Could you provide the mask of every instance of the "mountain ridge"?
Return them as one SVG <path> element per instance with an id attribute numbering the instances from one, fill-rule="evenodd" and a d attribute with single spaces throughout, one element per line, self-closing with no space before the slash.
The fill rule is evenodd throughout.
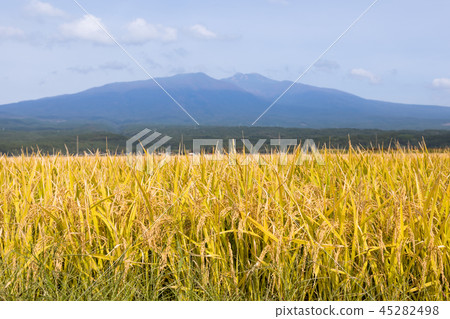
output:
<path id="1" fill-rule="evenodd" d="M 363 128 L 386 129 L 450 129 L 450 107 L 427 105 L 405 104 L 366 99 L 343 91 L 296 83 L 257 124 L 265 126 L 324 128 Z M 115 123 L 140 122 L 168 125 L 184 125 L 192 123 L 190 118 L 179 108 L 153 80 L 111 83 L 76 93 L 8 104 L 0 105 L 0 118 L 28 118 L 73 121 L 110 121 Z M 170 77 L 156 78 L 157 82 L 166 90 L 202 125 L 248 126 L 293 82 L 273 80 L 256 73 L 245 74 L 239 73 L 225 79 L 215 79 L 201 72 L 174 75 Z"/>

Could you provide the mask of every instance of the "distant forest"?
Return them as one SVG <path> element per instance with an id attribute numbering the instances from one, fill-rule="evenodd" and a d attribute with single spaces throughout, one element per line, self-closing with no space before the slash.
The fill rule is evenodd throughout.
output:
<path id="1" fill-rule="evenodd" d="M 450 147 L 450 130 L 400 131 L 366 130 L 356 129 L 308 129 L 269 127 L 253 127 L 171 126 L 157 126 L 149 124 L 142 124 L 113 126 L 109 124 L 95 123 L 63 123 L 51 124 L 40 122 L 21 120 L 0 120 L 0 154 L 15 155 L 28 152 L 29 154 L 38 151 L 45 154 L 67 153 L 76 155 L 78 143 L 78 154 L 94 152 L 126 153 L 126 140 L 146 127 L 173 138 L 165 146 L 171 146 L 173 153 L 182 150 L 188 152 L 192 151 L 193 139 L 223 139 L 225 150 L 228 145 L 228 139 L 236 139 L 237 150 L 241 151 L 244 145 L 239 141 L 243 138 L 249 139 L 254 145 L 259 139 L 271 139 L 282 138 L 297 139 L 299 143 L 307 139 L 313 139 L 319 148 L 324 146 L 335 149 L 343 149 L 348 148 L 350 140 L 352 146 L 373 149 L 386 149 L 390 146 L 394 147 L 398 144 L 405 146 L 419 147 L 419 143 L 424 141 L 429 149 Z M 269 146 L 268 142 L 264 145 Z"/>

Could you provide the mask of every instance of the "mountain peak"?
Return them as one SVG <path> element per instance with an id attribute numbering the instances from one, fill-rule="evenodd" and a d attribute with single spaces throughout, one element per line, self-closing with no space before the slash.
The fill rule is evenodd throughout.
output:
<path id="1" fill-rule="evenodd" d="M 202 72 L 198 72 L 194 73 L 183 73 L 174 75 L 168 78 L 177 79 L 199 79 L 209 79 L 213 80 L 213 78 Z"/>
<path id="2" fill-rule="evenodd" d="M 244 81 L 261 82 L 269 83 L 278 82 L 276 81 L 268 78 L 260 74 L 256 73 L 246 73 L 248 74 L 240 73 L 236 73 L 236 74 L 229 78 L 223 79 L 230 82 L 240 82 Z"/>
<path id="3" fill-rule="evenodd" d="M 229 78 L 221 80 L 225 82 L 231 83 L 249 92 L 258 96 L 266 98 L 274 96 L 281 93 L 287 86 L 287 84 L 281 81 L 273 80 L 262 75 L 257 73 L 252 73 L 246 74 L 240 73 L 236 73 L 235 75 Z"/>
<path id="4" fill-rule="evenodd" d="M 165 87 L 169 89 L 173 88 L 178 89 L 182 88 L 185 89 L 189 88 L 190 89 L 234 89 L 232 90 L 240 89 L 232 83 L 219 80 L 213 78 L 206 74 L 202 72 L 197 73 L 187 73 L 179 74 L 166 78 L 158 78 L 158 81 Z"/>

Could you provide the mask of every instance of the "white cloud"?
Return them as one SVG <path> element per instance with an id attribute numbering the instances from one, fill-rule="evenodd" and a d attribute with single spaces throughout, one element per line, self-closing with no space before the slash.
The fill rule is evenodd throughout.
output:
<path id="1" fill-rule="evenodd" d="M 67 14 L 65 12 L 59 9 L 54 7 L 49 3 L 39 1 L 35 0 L 32 0 L 27 6 L 26 8 L 29 13 L 33 15 L 43 16 L 58 17 L 63 17 Z"/>
<path id="2" fill-rule="evenodd" d="M 436 78 L 438 79 L 434 79 L 432 83 L 433 87 L 440 89 L 450 89 L 450 78 Z"/>
<path id="3" fill-rule="evenodd" d="M 84 75 L 100 71 L 120 71 L 128 69 L 128 65 L 121 63 L 117 61 L 111 61 L 104 63 L 96 67 L 90 66 L 76 66 L 67 68 L 67 70 L 72 72 L 77 73 Z"/>
<path id="4" fill-rule="evenodd" d="M 85 15 L 84 17 L 75 21 L 61 25 L 60 30 L 62 34 L 65 38 L 72 39 L 84 40 L 100 44 L 110 44 L 114 42 L 111 39 L 102 29 L 97 23 L 102 23 L 100 19 L 96 17 L 88 15 Z"/>
<path id="5" fill-rule="evenodd" d="M 315 68 L 322 71 L 326 71 L 328 72 L 336 70 L 340 68 L 340 66 L 338 62 L 329 60 L 321 59 L 314 65 Z"/>
<path id="6" fill-rule="evenodd" d="M 0 26 L 0 38 L 23 38 L 25 34 L 21 29 L 13 27 Z"/>
<path id="7" fill-rule="evenodd" d="M 358 78 L 365 79 L 369 80 L 371 84 L 376 84 L 380 83 L 380 78 L 375 75 L 369 71 L 361 68 L 357 69 L 352 69 L 350 72 L 351 75 Z"/>
<path id="8" fill-rule="evenodd" d="M 194 36 L 204 39 L 215 39 L 217 38 L 217 34 L 208 29 L 204 26 L 200 24 L 197 24 L 190 27 L 190 30 Z"/>
<path id="9" fill-rule="evenodd" d="M 123 70 L 128 69 L 128 65 L 120 62 L 114 61 L 110 61 L 100 65 L 98 68 L 102 70 L 106 70 L 119 71 Z"/>
<path id="10" fill-rule="evenodd" d="M 129 33 L 126 41 L 130 43 L 138 44 L 142 44 L 153 40 L 157 40 L 165 42 L 175 41 L 177 38 L 177 31 L 175 28 L 167 27 L 160 25 L 155 25 L 148 23 L 145 19 L 139 18 L 130 23 L 127 27 Z"/>

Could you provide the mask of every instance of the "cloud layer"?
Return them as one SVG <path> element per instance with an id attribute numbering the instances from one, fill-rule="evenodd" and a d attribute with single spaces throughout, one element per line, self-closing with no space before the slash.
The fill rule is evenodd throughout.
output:
<path id="1" fill-rule="evenodd" d="M 340 66 L 338 62 L 324 59 L 319 60 L 314 66 L 315 69 L 322 71 L 326 71 L 328 72 L 337 70 L 341 67 Z"/>
<path id="2" fill-rule="evenodd" d="M 373 84 L 377 84 L 381 82 L 380 78 L 375 75 L 371 72 L 367 70 L 360 68 L 355 68 L 350 71 L 350 75 L 356 78 L 364 79 L 369 80 L 370 83 Z"/>
<path id="3" fill-rule="evenodd" d="M 33 0 L 26 7 L 27 10 L 30 14 L 38 16 L 58 17 L 62 17 L 67 16 L 65 12 L 59 9 L 54 7 L 49 3 Z"/>
<path id="4" fill-rule="evenodd" d="M 128 34 L 126 40 L 128 42 L 138 44 L 142 44 L 150 41 L 157 40 L 164 42 L 169 42 L 177 40 L 177 30 L 174 28 L 161 25 L 160 24 L 156 25 L 149 23 L 144 19 L 138 18 L 128 24 L 127 28 Z"/>
<path id="5" fill-rule="evenodd" d="M 94 43 L 101 44 L 109 44 L 113 43 L 112 39 L 105 33 L 99 25 L 101 23 L 101 19 L 89 15 L 85 15 L 80 19 L 74 21 L 60 25 L 60 30 L 63 36 L 68 39 L 81 40 L 86 40 Z"/>
<path id="6" fill-rule="evenodd" d="M 432 83 L 433 87 L 440 89 L 449 89 L 450 91 L 450 78 L 436 78 L 438 79 L 434 79 Z"/>
<path id="7" fill-rule="evenodd" d="M 204 39 L 215 39 L 217 38 L 217 34 L 212 31 L 208 29 L 204 26 L 200 24 L 196 24 L 190 27 L 190 29 L 191 33 L 196 37 Z"/>
<path id="8" fill-rule="evenodd" d="M 0 39 L 3 38 L 23 38 L 25 34 L 24 33 L 21 29 L 13 27 L 5 26 L 0 26 Z"/>
<path id="9" fill-rule="evenodd" d="M 67 68 L 67 70 L 76 73 L 84 75 L 99 71 L 114 71 L 131 70 L 128 65 L 117 61 L 110 61 L 102 64 L 96 67 L 90 66 L 75 66 Z"/>

